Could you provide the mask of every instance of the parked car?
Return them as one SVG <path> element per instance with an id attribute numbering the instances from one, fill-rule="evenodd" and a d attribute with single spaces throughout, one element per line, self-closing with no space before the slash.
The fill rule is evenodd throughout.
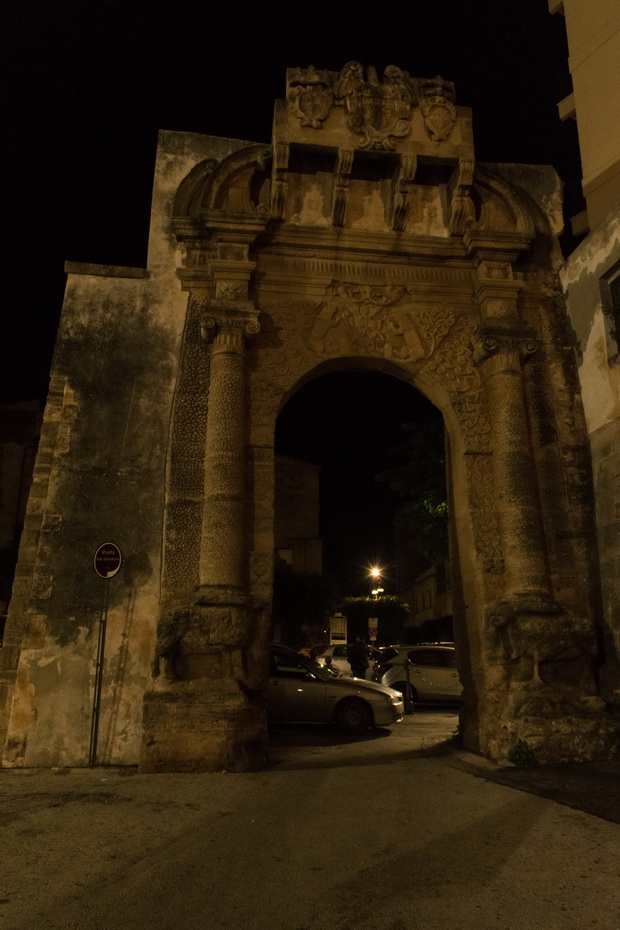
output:
<path id="1" fill-rule="evenodd" d="M 459 703 L 463 689 L 458 676 L 454 643 L 436 643 L 434 644 L 398 645 L 387 647 L 373 668 L 371 677 L 372 681 L 383 684 L 405 693 L 406 683 L 406 675 L 404 663 L 407 658 L 412 663 L 410 667 L 410 679 L 413 701 L 439 703 Z"/>
<path id="2" fill-rule="evenodd" d="M 317 663 L 321 665 L 327 665 L 347 676 L 351 676 L 352 672 L 348 657 L 349 651 L 351 644 L 333 644 L 326 647 L 316 658 Z M 380 656 L 381 651 L 372 647 L 368 647 L 369 656 L 368 654 L 369 667 L 372 667 L 373 662 Z"/>
<path id="3" fill-rule="evenodd" d="M 269 723 L 318 723 L 335 724 L 341 732 L 350 735 L 357 735 L 375 726 L 390 726 L 402 719 L 404 711 L 403 696 L 398 691 L 380 684 L 342 676 L 319 664 L 313 660 L 282 645 L 272 645 L 270 651 L 270 669 L 267 694 L 267 715 Z"/>

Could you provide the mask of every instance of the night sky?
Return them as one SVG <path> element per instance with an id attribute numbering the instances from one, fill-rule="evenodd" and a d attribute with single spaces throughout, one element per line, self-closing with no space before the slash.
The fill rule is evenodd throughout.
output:
<path id="1" fill-rule="evenodd" d="M 269 143 L 274 99 L 284 97 L 286 67 L 311 65 L 337 71 L 351 59 L 376 67 L 380 75 L 387 64 L 396 64 L 417 78 L 440 75 L 456 84 L 457 104 L 472 107 L 477 160 L 553 164 L 566 184 L 567 216 L 582 210 L 577 139 L 574 123 L 558 121 L 556 103 L 570 92 L 563 17 L 549 15 L 547 0 L 445 0 L 355 4 L 338 0 L 303 3 L 281 0 L 217 3 L 193 0 L 156 5 L 146 0 L 5 0 L 0 18 L 0 50 L 5 67 L 2 78 L 3 142 L 0 147 L 4 240 L 3 282 L 1 403 L 45 396 L 52 349 L 63 298 L 65 260 L 141 267 L 145 265 L 153 167 L 158 129 L 196 132 Z M 375 495 L 374 473 L 393 463 L 385 451 L 400 440 L 399 423 L 428 413 L 427 406 L 408 386 L 374 376 L 350 376 L 312 383 L 293 400 L 278 429 L 282 450 L 322 463 L 330 515 L 324 519 L 327 552 L 340 552 L 353 566 L 389 551 L 390 501 Z M 356 548 L 330 528 L 343 526 Z M 287 434 L 286 422 L 305 425 Z"/>

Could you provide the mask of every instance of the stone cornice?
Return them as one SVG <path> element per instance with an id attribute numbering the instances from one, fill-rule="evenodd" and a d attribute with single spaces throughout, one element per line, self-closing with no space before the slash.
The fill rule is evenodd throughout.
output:
<path id="1" fill-rule="evenodd" d="M 391 261 L 396 256 L 402 256 L 402 260 L 410 260 L 418 256 L 422 258 L 431 256 L 454 260 L 467 260 L 467 254 L 460 237 L 447 237 L 425 236 L 382 230 L 377 232 L 329 227 L 298 226 L 283 223 L 270 225 L 267 231 L 269 235 L 268 240 L 260 243 L 262 254 L 276 249 L 279 253 L 287 251 L 311 250 L 315 254 L 319 251 L 355 254 L 378 258 L 383 254 L 389 255 Z"/>
<path id="2" fill-rule="evenodd" d="M 397 264 L 393 262 L 375 262 L 333 257 L 304 257 L 300 255 L 289 255 L 267 254 L 263 252 L 258 256 L 257 269 L 253 281 L 260 289 L 283 290 L 315 288 L 319 295 L 335 281 L 346 281 L 366 284 L 411 286 L 440 291 L 448 288 L 451 295 L 459 294 L 470 298 L 473 294 L 474 274 L 466 264 L 456 267 L 447 266 L 443 263 L 418 265 L 407 262 Z"/>

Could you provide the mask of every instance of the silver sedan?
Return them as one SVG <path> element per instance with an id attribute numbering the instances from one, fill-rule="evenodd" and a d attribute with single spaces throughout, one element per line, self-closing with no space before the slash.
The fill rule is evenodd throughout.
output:
<path id="1" fill-rule="evenodd" d="M 350 735 L 360 734 L 374 726 L 390 726 L 403 719 L 404 707 L 402 694 L 394 689 L 368 681 L 336 675 L 327 668 L 321 666 L 311 659 L 293 651 L 284 646 L 275 645 L 271 647 L 270 668 L 267 695 L 267 715 L 270 723 L 334 723 L 341 732 Z"/>

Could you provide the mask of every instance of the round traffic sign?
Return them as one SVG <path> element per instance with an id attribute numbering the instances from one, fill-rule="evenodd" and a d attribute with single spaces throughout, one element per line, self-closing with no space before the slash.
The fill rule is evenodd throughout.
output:
<path id="1" fill-rule="evenodd" d="M 103 578 L 108 579 L 117 574 L 121 566 L 122 558 L 120 548 L 114 543 L 108 542 L 99 546 L 95 552 L 93 562 L 96 573 Z"/>

